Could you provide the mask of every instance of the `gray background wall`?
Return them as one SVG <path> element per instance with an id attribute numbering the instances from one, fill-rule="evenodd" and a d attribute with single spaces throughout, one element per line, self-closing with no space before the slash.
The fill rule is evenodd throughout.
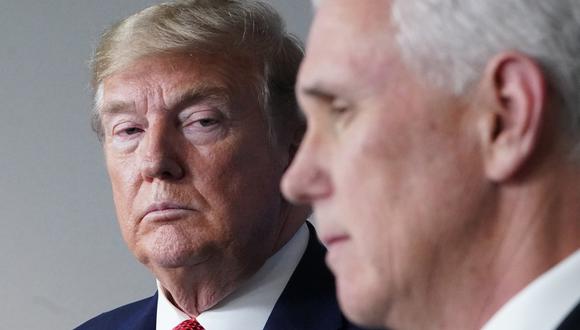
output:
<path id="1" fill-rule="evenodd" d="M 89 88 L 88 61 L 99 34 L 104 28 L 118 19 L 156 2 L 144 0 L 1 0 L 0 5 L 0 298 L 0 329 L 36 329 L 41 322 L 43 329 L 70 329 L 100 312 L 149 295 L 155 290 L 154 280 L 147 270 L 135 261 L 124 245 L 118 230 L 109 186 L 100 147 L 89 126 L 91 92 Z M 288 29 L 304 39 L 312 15 L 308 0 L 269 0 L 287 18 Z"/>

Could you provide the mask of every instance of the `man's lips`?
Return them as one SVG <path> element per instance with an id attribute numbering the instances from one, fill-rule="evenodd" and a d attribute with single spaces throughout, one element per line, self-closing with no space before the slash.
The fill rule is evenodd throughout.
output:
<path id="1" fill-rule="evenodd" d="M 330 248 L 331 246 L 346 242 L 349 238 L 348 235 L 344 234 L 331 234 L 333 235 L 329 235 L 322 237 L 322 241 L 327 248 Z"/>
<path id="2" fill-rule="evenodd" d="M 154 221 L 162 221 L 173 220 L 195 210 L 194 208 L 184 204 L 172 202 L 159 202 L 152 204 L 147 208 L 142 217 L 143 220 Z"/>
<path id="3" fill-rule="evenodd" d="M 346 244 L 350 238 L 347 234 L 339 233 L 327 235 L 321 237 L 322 241 L 326 247 L 328 252 L 326 255 L 326 262 L 330 269 L 334 270 L 336 265 L 343 259 L 348 249 L 344 249 L 349 245 Z"/>

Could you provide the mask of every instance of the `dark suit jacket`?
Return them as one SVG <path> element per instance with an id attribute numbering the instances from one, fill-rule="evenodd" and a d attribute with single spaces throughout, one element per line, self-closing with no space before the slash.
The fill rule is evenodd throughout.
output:
<path id="1" fill-rule="evenodd" d="M 324 258 L 326 251 L 317 238 L 313 227 L 309 224 L 310 235 L 308 245 L 304 254 L 288 283 L 278 300 L 263 330 L 356 330 L 361 328 L 352 325 L 343 317 L 337 304 L 333 277 L 325 265 Z M 77 330 L 124 330 L 134 329 L 155 330 L 156 321 L 157 293 L 151 297 L 132 303 L 102 314 L 88 321 L 77 328 Z"/>
<path id="2" fill-rule="evenodd" d="M 556 330 L 579 330 L 580 328 L 580 302 L 567 316 L 564 321 L 560 324 Z M 550 302 L 545 302 L 548 303 Z"/>

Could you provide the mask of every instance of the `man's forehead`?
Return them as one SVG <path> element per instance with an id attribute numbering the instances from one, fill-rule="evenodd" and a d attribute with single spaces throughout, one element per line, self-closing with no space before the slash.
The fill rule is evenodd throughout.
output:
<path id="1" fill-rule="evenodd" d="M 148 99 L 156 99 L 162 101 L 170 107 L 186 98 L 192 98 L 209 97 L 227 99 L 232 92 L 232 85 L 227 77 L 222 74 L 227 70 L 211 70 L 211 65 L 205 66 L 199 65 L 199 61 L 190 61 L 188 57 L 183 57 L 180 61 L 170 57 L 166 58 L 158 57 L 137 61 L 129 67 L 105 79 L 101 85 L 102 93 L 101 107 L 103 111 L 109 110 L 113 112 L 117 109 L 135 104 Z"/>
<path id="2" fill-rule="evenodd" d="M 180 89 L 157 94 L 144 92 L 138 93 L 123 93 L 123 91 L 113 92 L 116 93 L 104 98 L 99 110 L 102 115 L 111 115 L 130 112 L 147 112 L 155 109 L 159 110 L 178 111 L 184 110 L 190 106 L 202 103 L 209 104 L 225 109 L 231 105 L 232 97 L 230 90 L 222 87 L 205 85 L 197 85 L 183 86 Z"/>
<path id="3" fill-rule="evenodd" d="M 369 54 L 377 49 L 390 45 L 393 39 L 393 31 L 390 21 L 390 7 L 384 3 L 391 3 L 379 0 L 346 1 L 335 0 L 324 3 L 315 18 L 309 39 L 306 56 L 339 56 L 343 54 Z M 375 2 L 383 4 L 378 6 Z"/>
<path id="4" fill-rule="evenodd" d="M 322 2 L 316 13 L 315 28 L 317 21 L 339 28 L 343 28 L 354 31 L 361 32 L 384 30 L 390 23 L 392 0 L 359 0 L 355 1 L 349 0 L 327 0 Z"/>
<path id="5" fill-rule="evenodd" d="M 185 80 L 193 81 L 212 78 L 212 72 L 216 71 L 206 69 L 213 65 L 209 62 L 203 62 L 197 58 L 191 58 L 185 55 L 159 55 L 139 59 L 120 69 L 108 77 L 103 81 L 105 90 L 109 90 L 121 87 L 134 88 L 143 87 L 149 85 L 166 85 L 170 88 L 172 84 L 178 84 Z"/>
<path id="6" fill-rule="evenodd" d="M 305 60 L 302 66 L 299 78 L 299 88 L 303 90 L 327 91 L 334 91 L 338 94 L 344 94 L 349 90 L 339 90 L 347 85 L 351 87 L 366 75 L 377 74 L 391 66 L 391 62 L 396 59 L 393 55 L 398 53 L 392 51 L 394 47 L 392 32 L 388 21 L 389 9 L 386 5 L 379 6 L 383 12 L 377 15 L 373 12 L 376 6 L 365 1 L 361 2 L 345 1 L 325 1 L 315 20 L 307 49 Z M 370 20 L 377 20 L 377 18 L 368 16 L 367 14 L 383 17 L 379 23 L 366 22 Z M 352 72 L 357 72 L 358 79 L 353 79 Z M 344 79 L 348 81 L 345 85 Z"/>

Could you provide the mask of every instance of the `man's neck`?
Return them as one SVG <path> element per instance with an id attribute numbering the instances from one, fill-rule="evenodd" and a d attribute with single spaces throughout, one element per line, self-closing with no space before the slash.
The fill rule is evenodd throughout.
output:
<path id="1" fill-rule="evenodd" d="M 304 224 L 288 243 L 266 261 L 262 267 L 231 294 L 226 297 L 213 307 L 201 313 L 195 317 L 203 326 L 209 329 L 231 329 L 232 325 L 245 324 L 251 329 L 262 329 L 267 321 L 271 312 L 306 250 L 309 240 L 309 228 Z M 157 309 L 157 329 L 172 329 L 174 325 L 178 324 L 191 317 L 171 303 L 166 294 L 166 291 L 158 280 L 159 299 Z M 251 312 L 246 309 L 252 305 Z"/>
<path id="2" fill-rule="evenodd" d="M 185 267 L 171 269 L 155 270 L 154 272 L 160 283 L 169 301 L 175 306 L 191 317 L 196 317 L 201 313 L 211 308 L 238 288 L 240 284 L 255 271 L 252 269 L 244 270 L 239 268 L 231 269 L 223 269 L 218 272 L 210 271 L 216 267 L 205 265 Z"/>
<path id="3" fill-rule="evenodd" d="M 551 175 L 549 180 L 526 181 L 526 187 L 516 185 L 502 189 L 495 198 L 496 202 L 482 225 L 486 230 L 471 238 L 462 246 L 458 246 L 454 257 L 447 258 L 445 270 L 431 275 L 430 282 L 423 291 L 425 295 L 421 306 L 408 307 L 404 310 L 423 310 L 421 318 L 415 313 L 404 316 L 411 328 L 448 329 L 480 329 L 505 303 L 538 277 L 580 248 L 580 191 L 577 184 L 580 180 L 580 174 L 577 168 L 566 169 L 561 168 L 558 175 Z"/>
<path id="4" fill-rule="evenodd" d="M 267 244 L 265 238 L 260 238 L 262 243 L 260 247 L 239 248 L 222 254 L 198 264 L 175 268 L 169 268 L 150 266 L 150 268 L 164 288 L 167 297 L 173 304 L 191 317 L 196 317 L 201 313 L 211 308 L 240 287 L 240 285 L 258 271 L 266 261 L 292 239 L 304 222 L 308 209 L 304 207 L 292 207 L 288 206 L 281 209 L 280 224 L 277 231 L 271 234 L 271 241 Z"/>

